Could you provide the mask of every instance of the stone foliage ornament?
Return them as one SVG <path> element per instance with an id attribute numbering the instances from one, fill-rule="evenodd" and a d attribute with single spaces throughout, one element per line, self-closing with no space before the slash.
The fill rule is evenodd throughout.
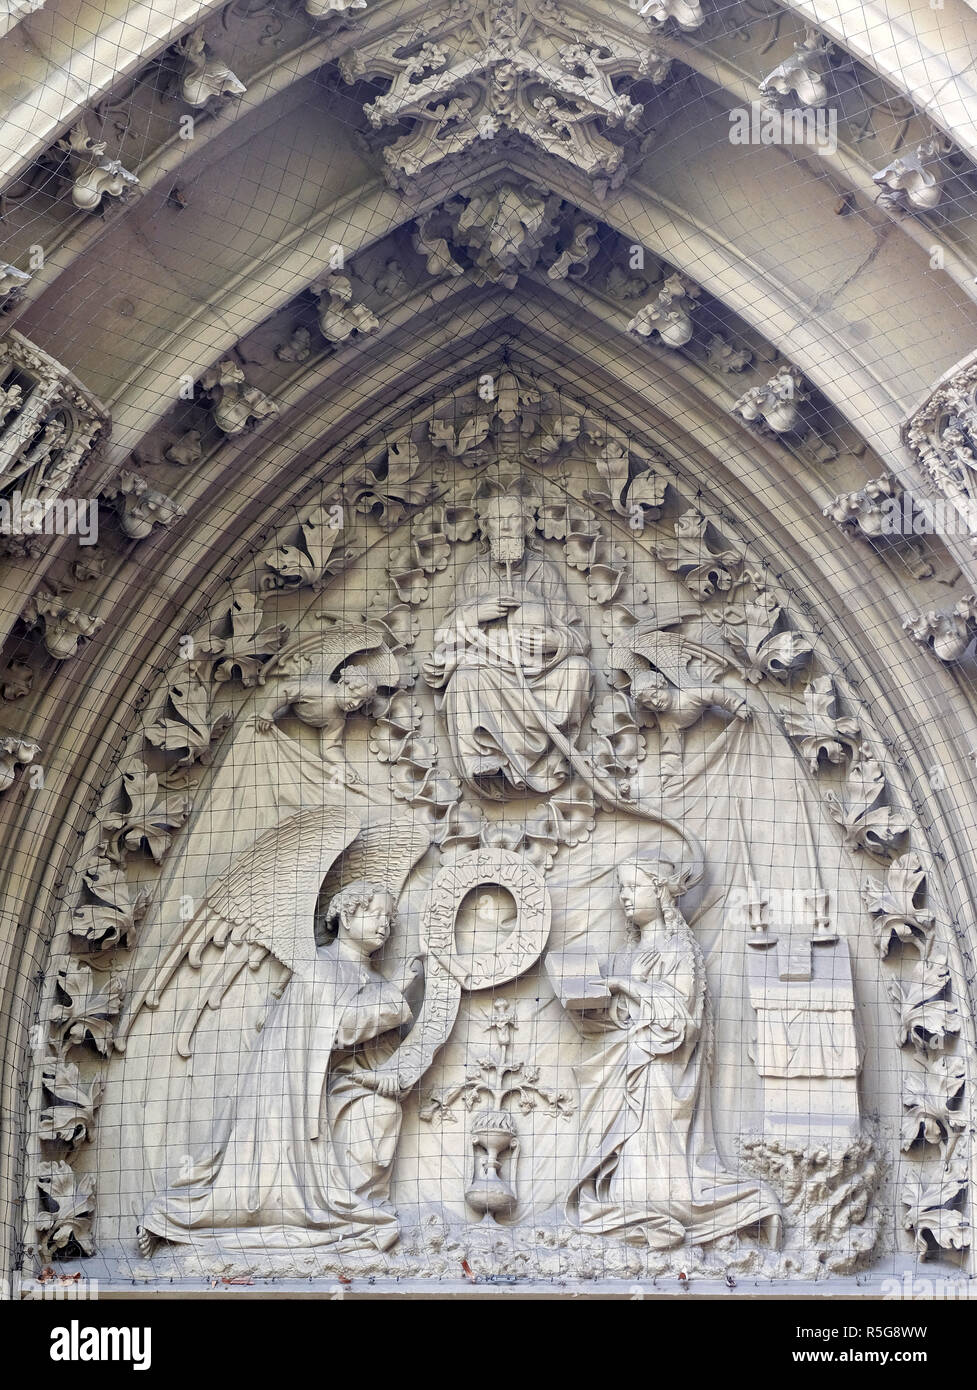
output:
<path id="1" fill-rule="evenodd" d="M 18 767 L 24 767 L 35 762 L 40 755 L 41 747 L 37 741 L 22 736 L 5 733 L 0 733 L 0 793 L 4 792 L 13 784 Z"/>
<path id="2" fill-rule="evenodd" d="M 157 527 L 167 529 L 185 515 L 185 510 L 172 499 L 153 487 L 147 480 L 139 475 L 124 469 L 119 475 L 118 481 L 104 490 L 102 496 L 114 504 L 119 517 L 119 523 L 125 535 L 134 540 L 147 539 Z"/>
<path id="3" fill-rule="evenodd" d="M 91 212 L 99 211 L 106 197 L 126 200 L 140 184 L 137 176 L 125 168 L 119 159 L 110 159 L 107 155 L 107 142 L 91 138 L 83 121 L 73 127 L 65 139 L 58 142 L 57 149 L 65 154 L 66 177 L 71 181 L 71 199 L 76 208 Z"/>
<path id="4" fill-rule="evenodd" d="M 943 663 L 952 664 L 961 660 L 970 648 L 977 631 L 977 596 L 968 595 L 961 599 L 950 610 L 930 610 L 907 616 L 903 621 L 903 627 L 915 642 L 929 650 Z"/>
<path id="5" fill-rule="evenodd" d="M 945 161 L 950 149 L 948 143 L 940 137 L 934 137 L 920 144 L 907 154 L 898 156 L 887 166 L 873 174 L 873 180 L 881 189 L 877 200 L 888 208 L 913 212 L 932 212 L 941 204 L 949 171 Z"/>
<path id="6" fill-rule="evenodd" d="M 644 337 L 654 336 L 667 347 L 678 348 L 689 342 L 693 334 L 692 312 L 696 307 L 695 300 L 701 292 L 699 288 L 685 277 L 677 274 L 673 274 L 667 278 L 655 299 L 641 309 L 628 323 L 626 331 Z"/>
<path id="7" fill-rule="evenodd" d="M 802 427 L 801 406 L 809 399 L 801 373 L 789 366 L 782 366 L 769 381 L 762 385 L 750 388 L 733 404 L 732 411 L 747 423 L 760 424 L 776 434 L 796 432 Z"/>
<path id="8" fill-rule="evenodd" d="M 73 608 L 61 597 L 52 593 L 40 592 L 30 598 L 21 616 L 29 628 L 40 628 L 47 652 L 57 660 L 66 660 L 76 655 L 85 641 L 90 640 L 104 625 L 105 619 L 85 613 L 81 609 Z"/>
<path id="9" fill-rule="evenodd" d="M 637 12 L 658 26 L 664 26 L 670 21 L 682 32 L 693 32 L 702 26 L 705 21 L 705 14 L 698 0 L 645 0 Z"/>
<path id="10" fill-rule="evenodd" d="M 273 400 L 247 381 L 241 366 L 229 359 L 225 359 L 209 370 L 200 380 L 201 389 L 210 397 L 215 424 L 227 436 L 235 436 L 255 426 L 263 420 L 278 414 L 279 407 Z"/>
<path id="11" fill-rule="evenodd" d="M 197 29 L 182 39 L 176 47 L 176 54 L 184 61 L 179 78 L 179 91 L 181 99 L 193 108 L 202 108 L 212 101 L 243 96 L 247 89 L 226 64 L 214 54 L 207 43 L 202 29 Z"/>
<path id="12" fill-rule="evenodd" d="M 932 481 L 949 514 L 944 518 L 942 529 L 951 532 L 958 530 L 967 538 L 972 549 L 977 545 L 977 389 L 977 364 L 969 357 L 942 380 L 904 426 L 903 438 L 924 475 Z"/>
<path id="13" fill-rule="evenodd" d="M 793 55 L 775 68 L 760 84 L 759 91 L 767 104 L 777 110 L 798 107 L 819 108 L 828 102 L 827 76 L 830 71 L 830 57 L 833 48 L 816 30 L 808 30 L 803 39 L 796 44 Z"/>
<path id="14" fill-rule="evenodd" d="M 354 334 L 363 337 L 376 333 L 380 327 L 380 319 L 363 305 L 353 303 L 353 285 L 347 276 L 333 273 L 314 289 L 317 299 L 320 330 L 328 342 L 339 344 L 346 341 Z"/>

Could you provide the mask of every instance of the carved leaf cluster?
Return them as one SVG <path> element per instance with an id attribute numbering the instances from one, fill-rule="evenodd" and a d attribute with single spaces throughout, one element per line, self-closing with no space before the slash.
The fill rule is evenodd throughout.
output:
<path id="1" fill-rule="evenodd" d="M 935 914 L 916 904 L 926 882 L 926 871 L 916 853 L 911 851 L 900 856 L 888 867 L 882 880 L 869 876 L 862 890 L 863 901 L 875 920 L 876 940 L 881 955 L 884 959 L 896 942 L 914 945 L 924 959 L 928 955 L 935 926 Z"/>

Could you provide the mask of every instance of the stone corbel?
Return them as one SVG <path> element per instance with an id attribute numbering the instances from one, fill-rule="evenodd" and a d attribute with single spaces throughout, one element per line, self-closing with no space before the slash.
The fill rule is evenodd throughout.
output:
<path id="1" fill-rule="evenodd" d="M 104 490 L 103 497 L 115 505 L 122 531 L 133 540 L 141 540 L 149 537 L 156 526 L 167 529 L 185 515 L 185 510 L 172 499 L 152 487 L 146 479 L 128 470 L 122 470 L 117 483 Z"/>
<path id="2" fill-rule="evenodd" d="M 41 751 L 41 746 L 37 741 L 20 735 L 0 733 L 0 793 L 6 791 L 14 782 L 18 766 L 26 766 L 36 761 Z"/>
<path id="3" fill-rule="evenodd" d="M 91 639 L 104 625 L 105 620 L 69 606 L 60 595 L 42 592 L 31 597 L 22 614 L 23 621 L 31 628 L 41 628 L 45 647 L 51 656 L 58 660 L 65 660 L 75 656 L 84 642 Z"/>
<path id="4" fill-rule="evenodd" d="M 72 201 L 77 208 L 88 211 L 98 211 L 105 196 L 125 200 L 140 182 L 136 175 L 124 168 L 119 159 L 106 158 L 107 142 L 92 139 L 82 121 L 71 129 L 67 138 L 58 142 L 56 148 L 67 154 L 68 176 L 72 183 Z"/>

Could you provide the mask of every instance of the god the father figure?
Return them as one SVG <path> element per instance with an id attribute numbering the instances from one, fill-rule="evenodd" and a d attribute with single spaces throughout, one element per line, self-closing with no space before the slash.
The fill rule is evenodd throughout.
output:
<path id="1" fill-rule="evenodd" d="M 516 794 L 548 794 L 562 785 L 570 774 L 567 760 L 553 744 L 548 730 L 552 727 L 574 742 L 591 702 L 593 673 L 587 654 L 590 645 L 557 567 L 530 549 L 529 538 L 537 527 L 534 506 L 522 496 L 496 491 L 478 504 L 479 530 L 489 549 L 468 562 L 457 584 L 455 602 L 436 635 L 434 651 L 423 661 L 423 675 L 430 686 L 445 691 L 440 700 L 456 770 L 465 782 L 481 794 L 497 800 Z"/>

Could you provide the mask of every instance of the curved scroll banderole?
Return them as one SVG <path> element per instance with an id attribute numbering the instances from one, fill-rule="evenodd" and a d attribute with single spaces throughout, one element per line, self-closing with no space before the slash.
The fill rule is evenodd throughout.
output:
<path id="1" fill-rule="evenodd" d="M 475 991 L 505 984 L 521 975 L 540 959 L 549 935 L 550 907 L 546 886 L 539 872 L 517 854 L 503 849 L 481 849 L 442 869 L 432 883 L 421 921 L 421 947 L 425 962 L 425 989 L 422 1007 L 413 1028 L 395 1053 L 377 1069 L 379 1073 L 396 1075 L 401 1093 L 410 1089 L 432 1064 L 455 1026 L 462 990 Z M 455 928 L 458 909 L 471 890 L 479 886 L 501 887 L 510 893 L 517 906 L 517 921 L 497 948 L 467 957 L 463 964 L 456 947 Z"/>

